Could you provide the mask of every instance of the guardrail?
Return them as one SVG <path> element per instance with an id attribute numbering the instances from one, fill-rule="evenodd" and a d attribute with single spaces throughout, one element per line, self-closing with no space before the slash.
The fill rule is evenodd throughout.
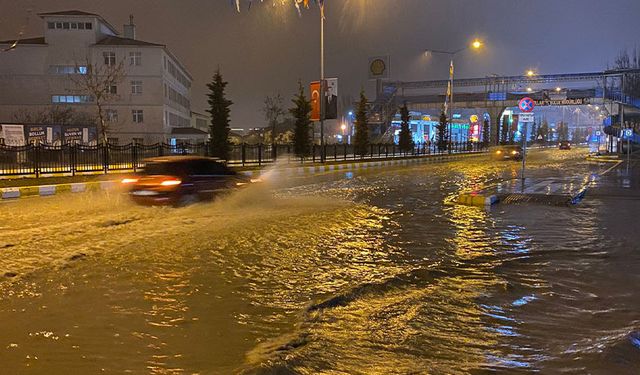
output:
<path id="1" fill-rule="evenodd" d="M 190 155 L 209 156 L 209 148 L 207 144 L 185 144 L 171 145 L 162 143 L 150 145 L 137 144 L 117 145 L 108 144 L 88 145 L 69 144 L 57 146 L 45 145 L 8 146 L 0 144 L 0 176 L 33 176 L 38 177 L 44 174 L 60 174 L 71 175 L 86 173 L 106 173 L 141 169 L 144 165 L 144 160 L 153 157 L 172 155 Z M 485 149 L 480 143 L 463 142 L 450 144 L 451 150 L 438 148 L 435 144 L 416 144 L 411 152 L 401 152 L 397 144 L 371 144 L 365 155 L 357 154 L 353 145 L 345 144 L 324 145 L 325 161 L 365 160 L 450 153 L 475 152 Z M 320 162 L 322 151 L 321 146 L 313 145 L 310 155 L 303 159 L 292 155 L 294 148 L 291 144 L 280 145 L 249 144 L 231 145 L 229 166 L 260 166 L 284 160 L 289 163 Z"/>

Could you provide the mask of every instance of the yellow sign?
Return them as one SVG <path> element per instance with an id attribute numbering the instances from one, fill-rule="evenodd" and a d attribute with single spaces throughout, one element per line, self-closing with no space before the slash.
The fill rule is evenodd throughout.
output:
<path id="1" fill-rule="evenodd" d="M 478 121 L 478 116 L 476 115 L 471 115 L 470 118 L 470 122 L 473 123 L 477 123 Z"/>
<path id="2" fill-rule="evenodd" d="M 431 117 L 428 115 L 424 115 L 422 118 L 423 121 L 431 121 Z"/>

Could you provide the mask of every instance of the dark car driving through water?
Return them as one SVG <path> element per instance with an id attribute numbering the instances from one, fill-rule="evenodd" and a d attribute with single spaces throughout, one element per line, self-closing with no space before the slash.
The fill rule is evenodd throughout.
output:
<path id="1" fill-rule="evenodd" d="M 128 191 L 129 195 L 134 202 L 145 205 L 163 205 L 184 206 L 195 202 L 211 200 L 221 193 L 225 193 L 259 181 L 259 179 L 251 179 L 232 170 L 219 160 L 212 158 L 193 156 L 168 156 L 166 157 L 158 157 L 145 160 L 145 166 L 142 171 L 121 181 Z"/>
<path id="2" fill-rule="evenodd" d="M 571 150 L 571 143 L 568 141 L 561 141 L 559 144 L 559 149 L 562 150 Z"/>
<path id="3" fill-rule="evenodd" d="M 503 145 L 499 146 L 491 147 L 489 150 L 491 157 L 496 160 L 522 160 L 522 147 L 519 145 Z"/>

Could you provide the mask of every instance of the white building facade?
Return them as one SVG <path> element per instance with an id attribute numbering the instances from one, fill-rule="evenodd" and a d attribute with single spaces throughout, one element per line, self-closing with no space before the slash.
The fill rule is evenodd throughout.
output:
<path id="1" fill-rule="evenodd" d="M 0 124 L 17 124 L 25 113 L 35 113 L 56 108 L 72 108 L 74 113 L 85 113 L 95 118 L 97 114 L 96 98 L 89 92 L 82 92 L 77 83 L 82 75 L 91 74 L 91 66 L 123 64 L 124 78 L 108 89 L 116 95 L 104 105 L 108 124 L 110 142 L 122 144 L 132 142 L 146 143 L 169 142 L 176 128 L 191 128 L 191 92 L 192 78 L 187 70 L 165 45 L 136 40 L 133 20 L 124 27 L 124 35 L 120 36 L 117 30 L 99 15 L 80 11 L 64 11 L 38 14 L 43 19 L 44 37 L 19 40 L 13 49 L 13 41 L 0 42 L 0 50 L 11 49 L 0 56 Z"/>

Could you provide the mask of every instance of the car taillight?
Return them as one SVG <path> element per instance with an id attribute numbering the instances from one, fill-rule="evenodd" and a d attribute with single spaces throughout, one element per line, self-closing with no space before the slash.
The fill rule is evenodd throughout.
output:
<path id="1" fill-rule="evenodd" d="M 121 180 L 122 185 L 123 184 L 130 184 L 138 182 L 138 179 L 136 178 L 125 178 Z"/>
<path id="2" fill-rule="evenodd" d="M 177 179 L 172 179 L 170 180 L 166 180 L 161 182 L 161 186 L 174 186 L 179 185 L 183 182 L 181 180 Z"/>

